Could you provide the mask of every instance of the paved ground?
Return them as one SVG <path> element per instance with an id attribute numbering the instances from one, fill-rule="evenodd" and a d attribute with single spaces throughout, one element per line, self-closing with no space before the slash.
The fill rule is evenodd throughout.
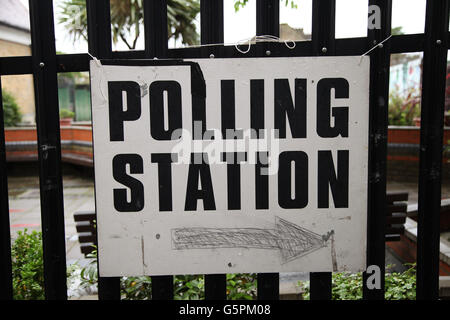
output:
<path id="1" fill-rule="evenodd" d="M 40 204 L 39 191 L 39 182 L 38 177 L 34 176 L 18 177 L 8 177 L 11 235 L 13 239 L 17 236 L 17 231 L 26 229 L 30 230 L 41 230 Z M 94 184 L 92 179 L 85 177 L 75 176 L 64 176 L 63 180 L 64 192 L 65 225 L 67 258 L 67 263 L 72 263 L 76 260 L 84 257 L 80 252 L 78 240 L 73 217 L 73 212 L 84 210 L 95 210 L 94 197 Z"/>
<path id="2" fill-rule="evenodd" d="M 69 175 L 65 175 L 63 179 L 64 193 L 65 221 L 67 260 L 68 265 L 77 262 L 81 265 L 85 264 L 84 256 L 80 252 L 79 245 L 73 217 L 74 212 L 82 210 L 94 210 L 95 206 L 94 201 L 94 184 L 92 178 L 71 172 Z M 41 230 L 40 210 L 39 187 L 39 181 L 37 176 L 29 175 L 24 176 L 20 175 L 16 175 L 8 177 L 10 215 L 11 235 L 14 240 L 18 231 L 26 228 L 29 230 Z M 413 183 L 397 183 L 388 183 L 388 190 L 408 190 L 410 195 L 408 203 L 417 203 L 417 184 Z M 281 284 L 285 286 L 291 286 L 299 280 L 308 280 L 308 275 L 303 273 L 281 274 Z M 443 186 L 443 198 L 450 198 L 450 186 Z M 399 262 L 387 252 L 387 264 L 399 264 Z M 91 295 L 87 298 L 94 298 Z"/>

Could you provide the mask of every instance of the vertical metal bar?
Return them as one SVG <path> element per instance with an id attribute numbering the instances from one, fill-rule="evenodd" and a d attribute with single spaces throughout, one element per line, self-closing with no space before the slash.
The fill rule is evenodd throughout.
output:
<path id="1" fill-rule="evenodd" d="M 112 42 L 110 8 L 110 0 L 86 0 L 87 15 L 88 23 L 87 30 L 88 28 L 88 47 L 91 54 L 100 59 L 103 58 L 110 58 L 112 54 Z"/>
<path id="2" fill-rule="evenodd" d="M 316 55 L 333 55 L 335 51 L 335 6 L 336 8 L 335 0 L 314 0 L 312 10 L 313 17 L 312 18 L 312 39 L 313 53 Z"/>
<path id="3" fill-rule="evenodd" d="M 99 300 L 120 300 L 121 298 L 120 287 L 120 282 L 121 278 L 119 277 L 98 277 L 98 296 Z"/>
<path id="4" fill-rule="evenodd" d="M 224 43 L 224 16 L 223 7 L 224 3 L 223 0 L 218 0 L 214 1 L 208 0 L 200 0 L 200 17 L 201 31 L 200 29 L 201 44 Z M 201 53 L 203 57 L 209 57 L 212 55 L 219 57 L 221 53 L 221 49 L 219 45 L 218 47 L 207 47 L 201 48 Z"/>
<path id="5" fill-rule="evenodd" d="M 312 38 L 313 54 L 318 55 L 333 55 L 335 51 L 335 0 L 314 0 L 312 10 L 313 15 L 312 20 Z M 332 274 L 329 272 L 314 272 L 310 274 L 310 300 L 331 300 L 331 292 Z"/>
<path id="6" fill-rule="evenodd" d="M 34 79 L 39 163 L 40 183 L 41 218 L 42 222 L 43 241 L 44 279 L 46 300 L 67 299 L 66 272 L 66 262 L 63 193 L 61 166 L 61 153 L 57 78 L 53 7 L 52 0 L 29 0 L 32 47 L 32 58 Z"/>
<path id="7" fill-rule="evenodd" d="M 257 273 L 257 300 L 279 300 L 279 273 Z"/>
<path id="8" fill-rule="evenodd" d="M 110 0 L 86 0 L 87 15 L 88 23 L 88 44 L 89 52 L 98 59 L 110 58 L 112 54 L 111 25 L 110 10 Z M 98 294 L 99 300 L 120 300 L 120 277 L 101 277 L 99 274 L 98 281 Z"/>
<path id="9" fill-rule="evenodd" d="M 145 53 L 147 58 L 167 58 L 168 48 L 167 11 L 167 0 L 144 0 L 144 18 L 145 40 Z M 152 300 L 173 300 L 173 276 L 152 276 Z"/>
<path id="10" fill-rule="evenodd" d="M 279 36 L 279 12 L 280 0 L 257 0 L 256 5 L 256 35 L 266 35 Z M 257 300 L 279 300 L 279 273 L 259 273 L 257 276 Z M 255 49 L 258 50 L 258 56 L 264 56 L 266 51 L 270 47 L 266 44 Z"/>
<path id="11" fill-rule="evenodd" d="M 367 281 L 370 274 L 363 272 L 363 298 L 371 300 L 384 300 L 385 259 L 385 217 L 387 208 L 386 199 L 386 182 L 387 148 L 389 85 L 390 59 L 390 41 L 388 41 L 371 53 L 370 74 L 369 113 L 369 134 L 368 201 L 367 236 L 367 266 L 374 265 L 380 267 L 380 288 L 367 288 Z M 380 8 L 381 18 L 381 29 L 368 29 L 368 48 L 371 48 L 386 39 L 391 33 L 391 22 L 392 0 L 370 0 L 368 5 L 375 5 Z"/>
<path id="12" fill-rule="evenodd" d="M 200 0 L 201 28 L 200 32 L 201 38 L 201 44 L 223 43 L 224 39 L 224 23 L 223 0 L 214 1 L 208 0 Z M 226 274 L 215 274 L 211 275 L 205 275 L 205 300 L 226 300 Z M 216 56 L 220 54 L 220 49 L 204 47 L 201 52 L 203 57 L 209 57 L 211 53 Z"/>
<path id="13" fill-rule="evenodd" d="M 418 204 L 418 233 L 417 256 L 417 299 L 438 299 L 439 265 L 439 250 L 440 236 L 439 232 L 440 212 L 443 133 L 443 117 L 444 113 L 447 57 L 447 37 L 449 18 L 449 0 L 428 0 L 426 10 L 425 43 L 423 66 L 422 93 L 421 128 L 420 157 L 419 193 Z"/>
<path id="14" fill-rule="evenodd" d="M 256 35 L 266 35 L 279 36 L 279 16 L 280 0 L 257 0 L 256 5 Z"/>
<path id="15" fill-rule="evenodd" d="M 144 0 L 143 4 L 144 10 L 144 19 L 145 41 L 145 52 L 147 58 L 162 57 L 166 57 L 168 48 L 167 4 L 167 0 Z"/>
<path id="16" fill-rule="evenodd" d="M 153 276 L 151 277 L 152 289 L 152 300 L 173 300 L 174 294 L 173 280 L 173 276 Z"/>
<path id="17" fill-rule="evenodd" d="M 311 272 L 310 275 L 310 300 L 331 300 L 332 296 L 332 272 Z"/>
<path id="18" fill-rule="evenodd" d="M 200 0 L 201 27 L 201 31 L 200 35 L 202 44 L 223 43 L 224 39 L 224 25 L 223 4 L 223 0 L 217 0 L 213 1 L 209 0 Z"/>
<path id="19" fill-rule="evenodd" d="M 205 275 L 205 300 L 225 300 L 227 299 L 226 290 L 226 274 L 211 274 L 209 275 Z"/>
<path id="20" fill-rule="evenodd" d="M 152 288 L 152 300 L 173 300 L 174 295 L 173 284 L 173 276 L 153 276 L 152 278 L 151 276 Z"/>
<path id="21" fill-rule="evenodd" d="M 0 80 L 0 196 L 1 200 L 0 207 L 0 283 L 0 300 L 12 300 L 13 296 L 12 277 L 12 272 L 10 226 L 8 196 L 7 171 L 5 142 L 4 123 L 1 84 L 1 77 Z"/>

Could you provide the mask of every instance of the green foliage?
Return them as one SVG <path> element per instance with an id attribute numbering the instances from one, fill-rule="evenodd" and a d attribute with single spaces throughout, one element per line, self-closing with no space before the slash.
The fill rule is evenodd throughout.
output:
<path id="1" fill-rule="evenodd" d="M 2 102 L 3 106 L 4 124 L 5 127 L 12 127 L 17 125 L 22 120 L 22 116 L 20 112 L 19 107 L 15 99 L 11 94 L 4 90 L 2 90 Z"/>
<path id="2" fill-rule="evenodd" d="M 447 140 L 447 142 L 444 146 L 443 153 L 443 157 L 448 159 L 447 162 L 450 163 L 450 140 Z M 450 236 L 448 239 L 449 243 L 450 241 Z"/>
<path id="3" fill-rule="evenodd" d="M 402 30 L 403 27 L 401 26 L 397 26 L 399 27 L 393 27 L 391 30 L 391 34 L 394 35 L 402 35 L 405 33 Z"/>
<path id="4" fill-rule="evenodd" d="M 205 280 L 203 275 L 178 275 L 174 277 L 174 300 L 201 300 L 205 298 L 204 293 Z M 227 295 L 229 300 L 251 300 L 256 298 L 256 274 L 227 274 Z M 123 277 L 121 280 L 121 296 L 123 300 L 147 300 L 151 299 L 151 277 L 143 276 L 138 277 Z M 81 270 L 81 284 L 82 288 L 88 287 L 97 284 L 98 279 L 97 274 L 97 251 L 95 250 L 87 257 L 92 259 L 90 263 Z"/>
<path id="5" fill-rule="evenodd" d="M 405 271 L 401 273 L 397 273 L 395 272 L 387 274 L 385 278 L 385 289 L 386 287 L 385 298 L 387 300 L 416 300 L 416 273 L 415 264 L 406 264 L 409 268 Z"/>
<path id="6" fill-rule="evenodd" d="M 200 12 L 200 1 L 196 0 L 168 0 L 167 10 L 168 18 L 168 39 L 173 38 L 177 40 L 181 38 L 183 44 L 193 45 L 195 44 L 199 44 L 200 38 L 194 22 Z"/>
<path id="7" fill-rule="evenodd" d="M 401 273 L 393 272 L 388 272 L 385 275 L 385 300 L 415 300 L 416 296 L 416 275 L 415 264 L 404 264 L 410 267 L 407 270 Z M 360 273 L 353 274 L 344 272 L 333 273 L 332 278 L 332 300 L 357 300 L 362 299 L 362 274 Z M 301 282 L 299 284 L 304 290 L 303 298 L 307 301 L 310 297 L 309 286 L 309 281 Z M 387 272 L 391 268 L 391 266 L 387 266 Z"/>
<path id="8" fill-rule="evenodd" d="M 227 274 L 227 295 L 229 300 L 252 300 L 256 298 L 256 274 Z"/>
<path id="9" fill-rule="evenodd" d="M 410 126 L 414 126 L 414 119 L 420 117 L 420 105 L 421 101 L 420 94 L 415 88 L 412 88 L 404 95 L 399 94 L 398 91 L 392 91 L 389 96 L 389 109 L 388 111 L 389 125 Z"/>
<path id="10" fill-rule="evenodd" d="M 111 0 L 111 15 L 112 37 L 114 44 L 120 40 L 127 45 L 128 49 L 135 49 L 137 41 L 141 34 L 143 23 L 143 0 Z M 196 0 L 167 0 L 168 24 L 168 38 L 182 39 L 182 43 L 191 45 L 199 43 L 199 35 L 196 29 L 195 20 L 200 11 L 200 1 Z M 61 14 L 58 22 L 64 26 L 75 42 L 80 39 L 87 39 L 87 22 L 86 5 L 85 0 L 64 0 L 60 6 Z"/>
<path id="11" fill-rule="evenodd" d="M 123 300 L 149 300 L 151 297 L 151 277 L 142 276 L 140 277 L 126 277 L 122 278 L 121 283 L 121 294 Z"/>
<path id="12" fill-rule="evenodd" d="M 61 13 L 58 19 L 58 24 L 63 24 L 68 33 L 72 38 L 75 43 L 78 40 L 83 39 L 87 41 L 88 37 L 87 32 L 87 21 L 86 0 L 66 0 L 61 2 L 59 6 Z"/>
<path id="13" fill-rule="evenodd" d="M 205 283 L 204 280 L 204 276 L 200 275 L 183 275 L 174 277 L 174 300 L 197 300 L 204 299 L 204 287 Z"/>
<path id="14" fill-rule="evenodd" d="M 62 119 L 67 118 L 73 118 L 75 114 L 75 113 L 67 109 L 61 108 L 59 114 L 60 114 L 60 118 Z"/>
<path id="15" fill-rule="evenodd" d="M 95 247 L 94 251 L 87 255 L 86 257 L 90 259 L 92 259 L 91 260 L 87 266 L 82 268 L 80 273 L 81 283 L 81 288 L 84 288 L 92 286 L 97 285 L 98 281 L 97 264 L 97 248 L 94 246 Z"/>
<path id="16" fill-rule="evenodd" d="M 248 2 L 248 0 L 235 0 L 234 7 L 236 12 L 240 10 L 238 9 L 245 7 L 245 6 Z M 292 9 L 297 9 L 298 7 L 296 0 L 280 0 L 286 7 L 290 5 Z"/>
<path id="17" fill-rule="evenodd" d="M 23 232 L 19 231 L 18 236 L 11 247 L 12 255 L 13 297 L 17 300 L 42 300 L 45 298 L 44 291 L 44 278 L 43 261 L 42 238 L 41 232 L 33 231 L 29 234 L 26 228 Z"/>

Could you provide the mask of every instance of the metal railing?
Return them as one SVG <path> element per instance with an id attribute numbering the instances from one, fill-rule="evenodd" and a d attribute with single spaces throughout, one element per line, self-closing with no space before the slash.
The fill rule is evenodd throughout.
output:
<path id="1" fill-rule="evenodd" d="M 386 183 L 389 73 L 390 55 L 395 53 L 424 52 L 422 95 L 418 221 L 417 299 L 438 299 L 439 226 L 445 81 L 450 35 L 448 28 L 449 0 L 427 0 L 425 34 L 395 35 L 371 52 L 370 83 L 370 125 L 368 197 L 367 265 L 378 265 L 381 269 L 382 288 L 370 290 L 363 284 L 364 299 L 384 299 L 385 231 Z M 61 148 L 57 88 L 57 73 L 88 71 L 90 56 L 86 54 L 56 55 L 52 0 L 30 0 L 32 47 L 32 57 L 0 57 L 0 75 L 34 74 L 40 177 L 40 191 L 44 257 L 45 291 L 46 299 L 67 299 L 63 191 L 61 171 Z M 168 49 L 167 32 L 167 0 L 144 0 L 145 51 L 113 52 L 111 41 L 110 0 L 87 0 L 89 53 L 98 58 L 130 59 L 159 58 L 209 58 L 212 53 L 217 58 L 265 57 L 268 49 L 271 57 L 361 55 L 391 35 L 392 0 L 370 0 L 368 5 L 378 5 L 381 13 L 381 29 L 368 29 L 368 37 L 335 39 L 335 0 L 314 0 L 312 14 L 312 41 L 297 42 L 294 49 L 289 49 L 282 43 L 256 43 L 246 55 L 235 50 L 234 46 L 220 46 Z M 12 299 L 11 253 L 3 117 L 0 111 L 0 299 Z M 201 0 L 201 40 L 203 44 L 224 42 L 223 0 Z M 279 36 L 279 0 L 257 0 L 257 35 Z M 257 274 L 257 299 L 279 299 L 279 274 Z M 310 299 L 331 299 L 331 273 L 310 273 Z M 226 275 L 206 275 L 205 280 L 205 299 L 226 299 Z M 173 299 L 173 276 L 168 276 L 152 277 L 152 299 Z M 120 299 L 120 278 L 99 278 L 99 299 Z"/>

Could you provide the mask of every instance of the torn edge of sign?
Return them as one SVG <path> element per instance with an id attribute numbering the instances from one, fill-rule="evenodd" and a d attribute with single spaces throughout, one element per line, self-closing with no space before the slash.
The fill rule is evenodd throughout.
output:
<path id="1" fill-rule="evenodd" d="M 191 61 L 187 61 L 180 59 L 160 59 L 144 60 L 146 59 L 138 60 L 107 59 L 103 60 L 98 60 L 102 66 L 144 66 L 155 67 L 162 66 L 160 67 L 173 66 L 190 66 L 191 72 L 191 94 L 202 98 L 206 98 L 206 83 L 200 65 L 196 62 Z M 99 67 L 97 63 L 94 64 Z"/>

